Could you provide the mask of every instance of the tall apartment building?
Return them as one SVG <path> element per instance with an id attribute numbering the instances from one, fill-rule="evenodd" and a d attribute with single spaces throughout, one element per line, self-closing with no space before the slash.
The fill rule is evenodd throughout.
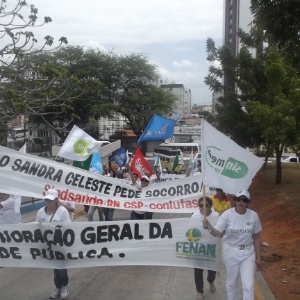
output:
<path id="1" fill-rule="evenodd" d="M 171 83 L 173 84 L 162 84 L 161 87 L 162 88 L 168 91 L 177 97 L 177 99 L 178 99 L 176 103 L 175 114 L 170 114 L 169 116 L 170 118 L 174 118 L 176 114 L 176 112 L 179 116 L 179 118 L 184 118 L 189 117 L 191 116 L 192 102 L 191 91 L 190 89 L 186 89 L 183 84 L 177 84 Z"/>
<path id="2" fill-rule="evenodd" d="M 236 56 L 239 52 L 241 47 L 239 39 L 237 35 L 239 29 L 241 29 L 247 33 L 251 30 L 251 22 L 253 21 L 253 17 L 250 10 L 251 0 L 224 0 L 224 25 L 223 40 L 224 44 L 228 42 L 231 46 L 232 53 Z M 254 55 L 256 55 L 256 49 L 248 49 Z"/>
<path id="3" fill-rule="evenodd" d="M 241 44 L 238 36 L 237 35 L 239 29 L 241 29 L 248 34 L 251 29 L 251 22 L 253 21 L 253 17 L 250 10 L 251 0 L 224 0 L 224 18 L 223 43 L 231 46 L 232 55 L 237 56 L 241 48 Z M 223 78 L 224 88 L 224 97 L 228 89 L 228 80 L 225 73 Z M 250 53 L 255 57 L 258 49 L 249 49 Z M 219 94 L 214 95 L 215 99 L 216 98 L 221 96 Z M 215 100 L 213 98 L 213 103 Z"/>

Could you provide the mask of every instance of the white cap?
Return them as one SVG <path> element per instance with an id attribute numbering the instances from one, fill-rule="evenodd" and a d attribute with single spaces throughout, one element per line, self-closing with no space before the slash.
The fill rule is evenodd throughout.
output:
<path id="1" fill-rule="evenodd" d="M 150 180 L 148 176 L 147 175 L 143 175 L 142 178 L 142 179 L 146 179 L 149 183 Z"/>
<path id="2" fill-rule="evenodd" d="M 48 189 L 46 192 L 45 197 L 44 195 L 44 200 L 48 199 L 49 200 L 56 200 L 54 199 L 58 198 L 58 191 L 54 189 Z"/>
<path id="3" fill-rule="evenodd" d="M 250 195 L 248 191 L 244 189 L 239 189 L 235 195 L 237 197 L 243 196 L 248 197 L 246 198 L 250 200 Z"/>

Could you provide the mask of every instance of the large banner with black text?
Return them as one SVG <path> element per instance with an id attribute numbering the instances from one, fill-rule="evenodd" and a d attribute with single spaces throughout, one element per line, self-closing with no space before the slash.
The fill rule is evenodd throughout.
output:
<path id="1" fill-rule="evenodd" d="M 220 271 L 220 239 L 213 237 L 203 228 L 201 218 L 184 218 L 182 219 L 167 219 L 135 221 L 101 222 L 47 223 L 32 223 L 8 225 L 2 225 L 0 232 L 0 267 L 27 267 L 60 269 L 69 268 L 126 265 L 157 265 L 189 267 Z M 211 219 L 213 225 L 217 219 Z"/>
<path id="2" fill-rule="evenodd" d="M 198 208 L 197 201 L 201 195 L 202 178 L 200 174 L 189 177 L 185 177 L 181 179 L 152 184 L 142 190 L 129 184 L 124 180 L 104 176 L 54 161 L 23 153 L 4 147 L 0 147 L 0 191 L 5 193 L 38 198 L 42 198 L 46 190 L 50 188 L 58 189 L 59 195 L 59 199 L 63 201 L 86 205 L 90 205 L 107 207 L 119 209 L 177 213 L 188 213 L 193 212 Z"/>

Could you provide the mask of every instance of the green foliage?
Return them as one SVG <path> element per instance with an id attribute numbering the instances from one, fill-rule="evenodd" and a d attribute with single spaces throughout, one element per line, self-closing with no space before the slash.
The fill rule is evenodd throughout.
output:
<path id="1" fill-rule="evenodd" d="M 251 32 L 251 37 L 256 37 L 260 34 L 262 40 L 268 44 L 269 46 L 276 47 L 283 52 L 287 54 L 287 62 L 295 67 L 300 67 L 300 59 L 299 55 L 300 51 L 300 38 L 299 34 L 300 30 L 300 6 L 298 0 L 251 0 L 251 11 L 254 16 L 253 26 Z"/>
<path id="2" fill-rule="evenodd" d="M 1 1 L 0 8 L 0 39 L 1 41 L 0 54 L 0 121 L 5 122 L 21 114 L 28 115 L 38 115 L 45 112 L 46 107 L 53 107 L 60 106 L 64 101 L 59 93 L 65 92 L 68 88 L 66 74 L 66 70 L 62 67 L 49 64 L 46 65 L 37 61 L 32 61 L 36 55 L 44 52 L 45 50 L 50 51 L 58 48 L 63 44 L 68 43 L 65 37 L 60 38 L 58 45 L 54 46 L 54 40 L 52 36 L 47 35 L 42 43 L 38 45 L 38 42 L 32 30 L 52 21 L 50 17 L 45 17 L 43 22 L 39 22 L 38 13 L 38 9 L 33 5 L 27 4 L 26 1 L 10 0 L 12 1 Z"/>
<path id="3" fill-rule="evenodd" d="M 224 94 L 218 98 L 218 102 L 213 110 L 217 113 L 211 122 L 221 131 L 229 136 L 239 144 L 245 147 L 252 147 L 256 144 L 262 142 L 260 131 L 260 127 L 248 113 L 245 109 L 246 102 L 251 99 L 255 99 L 262 94 L 263 86 L 263 82 L 266 81 L 263 74 L 263 67 L 254 59 L 246 48 L 242 48 L 240 54 L 235 58 L 231 53 L 228 44 L 218 48 L 217 49 L 209 37 L 207 40 L 208 59 L 212 64 L 209 69 L 209 74 L 205 78 L 205 82 L 214 93 Z M 225 88 L 222 82 L 224 74 L 226 77 Z"/>
<path id="4" fill-rule="evenodd" d="M 248 109 L 258 123 L 259 122 L 263 129 L 263 134 L 268 143 L 273 144 L 274 149 L 279 148 L 280 145 L 292 145 L 297 139 L 298 134 L 297 131 L 297 117 L 294 112 L 294 108 L 299 109 L 292 100 L 300 87 L 300 85 L 296 86 L 294 85 L 295 81 L 299 83 L 298 75 L 294 78 L 291 77 L 287 78 L 290 67 L 285 63 L 283 58 L 277 48 L 271 48 L 266 58 L 266 63 L 265 72 L 267 80 L 268 91 L 266 99 L 263 101 L 250 101 L 248 104 Z"/>
<path id="5" fill-rule="evenodd" d="M 215 109 L 217 113 L 214 118 L 215 125 L 240 144 L 244 146 L 265 145 L 268 153 L 276 152 L 278 167 L 276 177 L 276 183 L 281 183 L 281 172 L 280 157 L 285 146 L 293 146 L 298 150 L 300 122 L 300 79 L 299 75 L 300 59 L 300 8 L 299 1 L 274 0 L 251 0 L 251 10 L 254 16 L 249 34 L 239 30 L 239 37 L 242 45 L 238 54 L 235 58 L 231 53 L 229 45 L 216 48 L 214 43 L 211 39 L 207 39 L 207 59 L 212 65 L 209 69 L 209 73 L 204 82 L 216 93 L 222 93 Z M 256 57 L 252 56 L 248 50 L 252 48 L 256 49 Z"/>

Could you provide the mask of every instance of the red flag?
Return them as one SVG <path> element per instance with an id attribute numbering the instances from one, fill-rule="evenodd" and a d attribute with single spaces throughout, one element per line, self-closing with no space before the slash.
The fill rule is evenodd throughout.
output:
<path id="1" fill-rule="evenodd" d="M 144 157 L 140 150 L 140 148 L 137 148 L 131 163 L 131 168 L 133 172 L 134 173 L 138 174 L 139 179 L 141 179 L 143 175 L 147 175 L 149 177 L 151 176 L 153 172 L 152 169 L 145 158 Z"/>

